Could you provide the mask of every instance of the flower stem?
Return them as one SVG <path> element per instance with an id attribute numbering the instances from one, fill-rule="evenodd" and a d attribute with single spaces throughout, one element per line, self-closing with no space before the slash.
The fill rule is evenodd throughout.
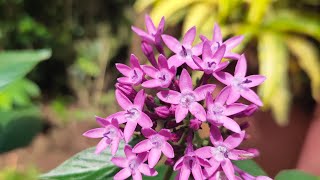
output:
<path id="1" fill-rule="evenodd" d="M 164 180 L 169 180 L 173 173 L 173 168 L 171 166 L 167 166 L 167 169 L 164 176 Z"/>

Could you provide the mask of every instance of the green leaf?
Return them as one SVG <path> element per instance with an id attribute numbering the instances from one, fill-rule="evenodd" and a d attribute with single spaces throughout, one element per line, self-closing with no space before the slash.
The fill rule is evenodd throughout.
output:
<path id="1" fill-rule="evenodd" d="M 158 166 L 155 168 L 158 173 L 158 175 L 154 177 L 150 177 L 146 176 L 143 177 L 144 180 L 149 180 L 160 179 L 158 180 L 162 179 L 166 179 L 164 178 L 168 168 L 169 167 L 165 165 L 161 165 L 159 166 Z M 171 178 L 167 180 L 174 180 L 177 173 L 178 172 L 173 171 L 170 177 Z"/>
<path id="2" fill-rule="evenodd" d="M 317 177 L 306 173 L 301 171 L 295 170 L 284 170 L 282 171 L 276 175 L 275 180 L 320 180 L 320 177 Z"/>
<path id="3" fill-rule="evenodd" d="M 256 24 L 261 24 L 264 16 L 271 2 L 270 0 L 260 0 L 258 1 L 250 1 L 250 6 L 248 15 L 247 20 L 249 23 Z"/>
<path id="4" fill-rule="evenodd" d="M 239 161 L 233 161 L 234 164 L 241 169 L 245 171 L 254 176 L 265 176 L 267 175 L 264 170 L 261 169 L 261 168 L 255 161 L 251 160 L 241 160 Z"/>
<path id="5" fill-rule="evenodd" d="M 94 153 L 96 147 L 92 147 L 80 152 L 64 162 L 60 165 L 54 169 L 47 173 L 40 176 L 40 179 L 51 179 L 58 180 L 75 179 L 79 180 L 96 179 L 106 179 L 106 177 L 111 178 L 118 170 L 118 168 L 112 164 L 111 160 L 112 156 L 108 150 L 104 151 L 98 155 Z M 123 151 L 124 145 L 121 143 L 119 146 L 118 152 L 121 152 L 117 155 L 124 156 Z"/>
<path id="6" fill-rule="evenodd" d="M 258 48 L 259 68 L 260 74 L 266 76 L 266 80 L 260 87 L 259 85 L 258 91 L 264 103 L 264 108 L 271 108 L 276 121 L 280 125 L 286 125 L 288 122 L 288 116 L 290 108 L 291 96 L 288 83 L 289 79 L 288 74 L 288 52 L 284 43 L 283 38 L 279 35 L 275 33 L 271 32 L 260 33 L 258 44 Z"/>
<path id="7" fill-rule="evenodd" d="M 311 80 L 312 94 L 315 100 L 319 102 L 320 102 L 320 57 L 318 51 L 318 49 L 312 43 L 307 40 L 306 39 L 295 36 L 289 36 L 286 40 L 288 46 L 294 56 L 296 56 L 298 63 L 303 70 L 304 70 Z"/>
<path id="8" fill-rule="evenodd" d="M 6 51 L 0 52 L 0 90 L 5 86 L 11 82 L 18 79 L 23 77 L 24 76 L 39 62 L 43 60 L 48 59 L 51 55 L 51 50 L 25 50 L 21 51 Z"/>

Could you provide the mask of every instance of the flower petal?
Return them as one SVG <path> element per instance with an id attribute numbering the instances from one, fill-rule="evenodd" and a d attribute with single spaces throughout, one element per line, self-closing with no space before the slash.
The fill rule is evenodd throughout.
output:
<path id="1" fill-rule="evenodd" d="M 184 60 L 179 57 L 181 56 L 175 55 L 171 56 L 168 60 L 168 65 L 170 68 L 173 67 L 179 67 L 184 63 L 186 62 Z"/>
<path id="2" fill-rule="evenodd" d="M 203 180 L 204 179 L 200 165 L 196 165 L 192 168 L 192 172 L 194 180 Z"/>
<path id="3" fill-rule="evenodd" d="M 161 36 L 164 42 L 168 48 L 172 51 L 177 54 L 181 52 L 182 48 L 182 46 L 180 42 L 175 38 L 171 36 L 167 35 L 163 35 Z"/>
<path id="4" fill-rule="evenodd" d="M 212 147 L 210 146 L 204 146 L 206 147 L 202 147 L 194 151 L 195 153 L 198 157 L 207 159 L 212 157 L 213 156 L 211 152 L 212 151 Z"/>
<path id="5" fill-rule="evenodd" d="M 135 154 L 135 153 L 132 152 L 132 150 L 131 146 L 127 145 L 124 147 L 124 152 L 127 158 L 127 159 L 133 157 L 137 156 Z"/>
<path id="6" fill-rule="evenodd" d="M 140 109 L 141 111 L 143 108 L 146 96 L 143 89 L 141 90 L 137 93 L 137 94 L 134 99 L 134 105 L 137 105 Z"/>
<path id="7" fill-rule="evenodd" d="M 161 100 L 167 103 L 174 104 L 179 104 L 180 100 L 180 93 L 176 91 L 168 90 L 164 90 L 166 91 L 162 91 L 157 93 L 157 97 Z"/>
<path id="8" fill-rule="evenodd" d="M 147 115 L 143 112 L 141 112 L 140 117 L 140 119 L 138 119 L 138 123 L 141 127 L 145 128 L 149 128 L 152 127 L 153 124 L 152 121 L 148 115 Z"/>
<path id="9" fill-rule="evenodd" d="M 223 46 L 220 46 L 214 54 L 212 58 L 213 60 L 216 64 L 220 63 L 221 60 L 224 56 L 226 50 L 226 46 L 225 45 L 221 45 Z"/>
<path id="10" fill-rule="evenodd" d="M 202 58 L 205 59 L 210 59 L 212 58 L 211 43 L 209 41 L 205 41 L 203 44 Z"/>
<path id="11" fill-rule="evenodd" d="M 213 158 L 212 158 L 209 160 L 211 167 L 205 168 L 204 167 L 203 174 L 206 175 L 204 176 L 208 178 L 213 175 L 214 171 L 215 173 L 216 171 L 219 167 L 220 166 L 220 162 L 218 162 Z"/>
<path id="12" fill-rule="evenodd" d="M 217 42 L 221 43 L 222 41 L 222 37 L 220 28 L 218 24 L 216 23 L 214 24 L 213 37 L 213 42 Z"/>
<path id="13" fill-rule="evenodd" d="M 152 168 L 159 162 L 161 155 L 161 150 L 157 148 L 152 148 L 149 153 L 148 158 L 148 163 L 150 168 Z"/>
<path id="14" fill-rule="evenodd" d="M 224 111 L 224 115 L 228 116 L 236 114 L 241 112 L 245 110 L 248 106 L 240 103 L 234 103 L 232 104 L 227 106 L 225 110 Z"/>
<path id="15" fill-rule="evenodd" d="M 231 82 L 233 78 L 234 77 L 230 74 L 229 73 L 220 71 L 220 72 L 213 73 L 214 76 L 217 80 L 226 85 L 230 85 Z"/>
<path id="16" fill-rule="evenodd" d="M 198 69 L 203 69 L 204 67 L 203 60 L 197 56 L 192 56 L 194 63 L 200 68 Z"/>
<path id="17" fill-rule="evenodd" d="M 158 27 L 158 31 L 159 33 L 163 33 L 165 23 L 165 19 L 164 16 L 163 16 L 160 21 Z"/>
<path id="18" fill-rule="evenodd" d="M 158 71 L 157 69 L 152 66 L 144 65 L 143 64 L 142 68 L 145 73 L 149 76 L 153 78 L 156 78 L 156 76 L 155 76 Z"/>
<path id="19" fill-rule="evenodd" d="M 175 112 L 175 116 L 176 120 L 177 123 L 181 122 L 187 115 L 188 113 L 188 109 L 180 105 L 177 105 Z"/>
<path id="20" fill-rule="evenodd" d="M 231 86 L 230 91 L 226 104 L 229 105 L 235 102 L 239 99 L 241 95 L 239 91 L 236 89 L 232 87 Z"/>
<path id="21" fill-rule="evenodd" d="M 152 44 L 153 42 L 154 44 L 154 38 L 152 38 L 152 36 L 148 34 L 144 31 L 136 27 L 132 26 L 131 27 L 132 31 L 134 31 L 142 40 Z"/>
<path id="22" fill-rule="evenodd" d="M 199 56 L 202 54 L 203 47 L 203 43 L 201 41 L 200 43 L 196 45 L 193 47 L 192 46 L 191 52 L 192 50 L 192 55 Z"/>
<path id="23" fill-rule="evenodd" d="M 116 153 L 118 149 L 119 145 L 119 138 L 114 138 L 111 143 L 111 153 L 113 157 Z"/>
<path id="24" fill-rule="evenodd" d="M 263 106 L 263 104 L 261 100 L 257 94 L 252 90 L 250 89 L 246 89 L 246 90 L 241 92 L 241 96 L 248 100 L 249 101 L 259 106 Z"/>
<path id="25" fill-rule="evenodd" d="M 240 44 L 244 38 L 244 36 L 235 36 L 225 41 L 224 44 L 226 45 L 227 49 L 227 51 L 230 51 L 231 50 Z"/>
<path id="26" fill-rule="evenodd" d="M 133 84 L 133 83 L 130 78 L 126 77 L 119 77 L 121 78 L 117 78 L 117 81 L 123 84 L 131 84 L 129 85 Z"/>
<path id="27" fill-rule="evenodd" d="M 141 68 L 138 58 L 133 54 L 131 54 L 130 59 L 130 63 L 132 66 L 132 67 L 136 68 L 141 69 Z"/>
<path id="28" fill-rule="evenodd" d="M 261 75 L 249 75 L 251 76 L 247 76 L 246 79 L 250 81 L 252 82 L 250 82 L 245 84 L 246 86 L 250 88 L 253 87 L 257 86 L 264 82 L 266 79 L 266 77 Z"/>
<path id="29" fill-rule="evenodd" d="M 127 167 L 128 163 L 128 160 L 126 158 L 120 157 L 113 157 L 111 160 L 113 164 L 117 165 L 116 166 L 124 168 Z"/>
<path id="30" fill-rule="evenodd" d="M 160 54 L 158 58 L 158 63 L 160 68 L 167 69 L 169 69 L 167 60 L 165 56 L 161 54 Z"/>
<path id="31" fill-rule="evenodd" d="M 210 128 L 210 138 L 211 142 L 214 146 L 218 146 L 219 145 L 223 142 L 223 138 L 218 127 L 214 125 L 211 125 Z"/>
<path id="32" fill-rule="evenodd" d="M 149 141 L 151 140 L 148 139 L 146 139 L 136 144 L 132 151 L 132 152 L 136 153 L 140 153 L 149 151 L 153 146 L 152 145 Z"/>
<path id="33" fill-rule="evenodd" d="M 237 64 L 235 70 L 234 75 L 238 77 L 245 77 L 247 69 L 247 62 L 245 57 L 243 53 L 240 58 L 237 62 Z"/>
<path id="34" fill-rule="evenodd" d="M 139 171 L 143 174 L 147 176 L 155 176 L 159 173 L 156 171 L 152 168 L 151 168 L 146 164 L 141 164 L 139 167 Z"/>
<path id="35" fill-rule="evenodd" d="M 149 34 L 155 34 L 156 30 L 156 28 L 153 22 L 152 21 L 152 20 L 149 15 L 145 15 L 145 25 Z"/>
<path id="36" fill-rule="evenodd" d="M 126 110 L 128 107 L 132 106 L 132 102 L 119 90 L 117 89 L 115 92 L 116 99 L 118 103 L 122 108 L 122 109 Z"/>
<path id="37" fill-rule="evenodd" d="M 241 131 L 240 133 L 234 133 L 231 135 L 230 135 L 225 139 L 224 144 L 228 149 L 233 149 L 240 145 L 243 140 L 245 135 L 245 131 Z"/>
<path id="38" fill-rule="evenodd" d="M 85 136 L 91 138 L 99 138 L 103 137 L 103 135 L 106 131 L 106 129 L 104 128 L 97 128 L 89 130 L 84 133 L 83 132 L 83 136 Z"/>
<path id="39" fill-rule="evenodd" d="M 222 162 L 221 165 L 222 168 L 224 172 L 227 177 L 227 178 L 232 180 L 235 179 L 234 168 L 232 162 L 228 159 L 224 159 L 226 160 Z"/>
<path id="40" fill-rule="evenodd" d="M 189 106 L 189 110 L 191 113 L 193 115 L 198 119 L 201 121 L 205 121 L 206 119 L 206 113 L 204 108 L 203 107 L 203 106 L 196 102 L 194 102 Z"/>
<path id="41" fill-rule="evenodd" d="M 126 122 L 127 121 L 125 117 L 124 119 L 124 116 L 123 116 L 125 112 L 126 111 L 121 111 L 117 112 L 108 116 L 106 119 L 107 121 L 111 121 L 112 123 L 113 119 L 116 119 L 118 122 L 118 124 L 121 124 Z"/>
<path id="42" fill-rule="evenodd" d="M 180 76 L 179 83 L 180 92 L 188 91 L 192 91 L 193 89 L 192 83 L 192 79 L 187 70 L 185 69 L 183 69 Z"/>
<path id="43" fill-rule="evenodd" d="M 174 151 L 172 147 L 168 142 L 164 142 L 164 143 L 161 150 L 162 150 L 163 154 L 168 158 L 174 158 Z"/>
<path id="44" fill-rule="evenodd" d="M 161 83 L 158 79 L 150 79 L 152 80 L 148 80 L 144 82 L 140 85 L 142 85 L 142 87 L 148 88 L 152 88 L 161 87 L 162 84 Z"/>
<path id="45" fill-rule="evenodd" d="M 177 160 L 173 167 L 173 170 L 176 171 L 180 169 L 183 164 L 184 156 L 182 157 L 181 158 Z"/>
<path id="46" fill-rule="evenodd" d="M 215 100 L 215 103 L 219 103 L 223 105 L 227 100 L 229 96 L 231 89 L 231 87 L 229 86 L 225 86 L 227 87 L 223 88 L 217 96 Z"/>
<path id="47" fill-rule="evenodd" d="M 136 170 L 135 173 L 132 174 L 132 179 L 135 180 L 142 180 L 142 176 L 140 172 L 141 171 Z"/>
<path id="48" fill-rule="evenodd" d="M 137 122 L 129 120 L 126 124 L 125 128 L 124 129 L 124 137 L 126 142 L 128 143 L 130 140 L 132 136 L 137 125 Z"/>
<path id="49" fill-rule="evenodd" d="M 198 65 L 194 62 L 193 58 L 187 57 L 185 60 L 186 64 L 192 69 L 195 70 L 199 69 Z"/>
<path id="50" fill-rule="evenodd" d="M 129 168 L 125 168 L 121 170 L 114 176 L 114 180 L 122 180 L 126 179 L 131 176 L 131 170 Z"/>
<path id="51" fill-rule="evenodd" d="M 159 134 L 167 139 L 170 139 L 171 137 L 171 133 L 169 129 L 161 129 L 159 132 Z"/>
<path id="52" fill-rule="evenodd" d="M 183 165 L 180 171 L 180 175 L 179 180 L 189 180 L 190 175 L 191 173 L 190 169 L 188 168 L 184 165 Z"/>
<path id="53" fill-rule="evenodd" d="M 107 143 L 107 139 L 106 138 L 102 138 L 96 147 L 95 154 L 99 154 L 104 150 L 106 149 L 109 144 Z"/>
<path id="54" fill-rule="evenodd" d="M 143 135 L 147 138 L 148 138 L 153 135 L 157 134 L 157 132 L 151 128 L 143 128 L 141 132 L 142 132 Z"/>
<path id="55" fill-rule="evenodd" d="M 128 66 L 124 64 L 118 63 L 116 63 L 116 67 L 120 73 L 124 75 L 125 76 L 129 76 L 130 74 L 131 68 Z"/>
<path id="56" fill-rule="evenodd" d="M 242 160 L 251 159 L 256 156 L 255 155 L 254 153 L 243 150 L 240 150 L 235 149 L 231 150 L 228 154 L 228 158 L 232 160 Z"/>
<path id="57" fill-rule="evenodd" d="M 183 38 L 182 44 L 184 45 L 182 46 L 191 47 L 196 35 L 196 28 L 194 25 L 193 27 L 189 29 L 186 33 Z"/>
<path id="58" fill-rule="evenodd" d="M 223 121 L 223 126 L 228 129 L 234 132 L 239 133 L 241 130 L 239 125 L 232 119 L 228 117 L 224 116 L 222 118 L 221 116 L 222 123 Z"/>
<path id="59" fill-rule="evenodd" d="M 217 85 L 211 84 L 205 84 L 207 85 L 203 85 L 199 87 L 194 90 L 196 97 L 196 101 L 200 101 L 205 99 L 205 98 L 208 93 L 211 94 L 214 90 L 216 86 Z"/>
<path id="60" fill-rule="evenodd" d="M 97 116 L 95 116 L 96 121 L 100 126 L 105 127 L 103 126 L 107 126 L 111 123 L 106 119 L 108 118 L 104 118 Z"/>

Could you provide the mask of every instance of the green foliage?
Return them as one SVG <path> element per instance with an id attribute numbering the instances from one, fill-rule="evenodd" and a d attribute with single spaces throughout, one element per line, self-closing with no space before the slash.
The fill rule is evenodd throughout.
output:
<path id="1" fill-rule="evenodd" d="M 29 168 L 26 170 L 22 172 L 17 170 L 13 168 L 7 167 L 7 168 L 0 170 L 0 179 L 5 180 L 33 180 L 37 179 L 38 173 L 38 171 L 34 168 Z"/>
<path id="2" fill-rule="evenodd" d="M 97 179 L 102 179 L 111 178 L 118 170 L 118 168 L 114 166 L 110 160 L 112 158 L 111 154 L 107 151 L 103 151 L 100 155 L 94 154 L 95 147 L 92 147 L 80 152 L 64 162 L 59 166 L 47 173 L 40 176 L 40 179 L 53 179 L 57 180 L 72 179 L 82 180 Z M 120 144 L 119 147 L 118 152 L 123 152 L 124 144 Z M 124 156 L 124 154 L 119 154 L 116 156 Z"/>
<path id="3" fill-rule="evenodd" d="M 320 180 L 320 177 L 317 177 L 306 173 L 298 170 L 284 170 L 282 171 L 276 175 L 275 180 Z"/>
<path id="4" fill-rule="evenodd" d="M 233 161 L 234 164 L 241 169 L 245 171 L 254 176 L 265 176 L 267 175 L 255 161 L 251 160 L 243 160 L 239 161 Z"/>

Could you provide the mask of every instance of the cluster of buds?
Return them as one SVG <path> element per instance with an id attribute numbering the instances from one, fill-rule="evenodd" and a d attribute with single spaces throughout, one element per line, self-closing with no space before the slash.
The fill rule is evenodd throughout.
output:
<path id="1" fill-rule="evenodd" d="M 116 64 L 116 67 L 123 76 L 118 79 L 115 92 L 116 99 L 122 110 L 105 118 L 95 117 L 101 127 L 84 132 L 84 136 L 91 138 L 102 138 L 96 148 L 96 154 L 110 147 L 113 157 L 111 161 L 117 166 L 124 168 L 115 175 L 113 179 L 128 179 L 131 175 L 134 180 L 142 180 L 142 175 L 149 176 L 157 176 L 158 172 L 155 169 L 161 158 L 177 173 L 176 179 L 186 180 L 192 176 L 195 180 L 208 179 L 271 179 L 265 176 L 254 177 L 235 166 L 232 161 L 250 159 L 258 155 L 258 151 L 254 149 L 239 149 L 238 147 L 246 137 L 247 122 L 239 125 L 234 119 L 249 116 L 259 108 L 262 104 L 261 100 L 251 88 L 259 85 L 266 79 L 262 75 L 252 75 L 246 76 L 247 66 L 246 57 L 242 54 L 237 54 L 231 51 L 242 41 L 243 36 L 235 36 L 223 42 L 219 26 L 215 24 L 212 41 L 200 35 L 201 42 L 193 47 L 197 29 L 193 27 L 187 31 L 181 42 L 171 36 L 163 34 L 165 21 L 162 17 L 157 29 L 148 15 L 145 19 L 147 32 L 135 27 L 131 28 L 141 39 L 142 51 L 151 64 L 141 65 L 139 59 L 133 54 L 130 58 L 130 66 L 123 64 Z M 210 138 L 200 138 L 199 131 L 204 123 L 210 127 Z M 125 157 L 115 157 L 119 144 L 123 139 L 126 144 L 124 148 Z M 236 66 L 233 75 L 224 71 L 231 61 L 236 61 Z M 203 72 L 202 77 L 193 84 L 191 73 L 197 71 Z M 132 147 L 128 144 L 134 136 L 139 142 Z M 249 105 L 237 102 L 241 97 L 245 98 Z M 213 98 L 214 89 L 223 89 L 217 95 Z M 169 55 L 165 55 L 164 44 L 171 51 Z M 217 82 L 221 82 L 221 88 L 216 88 Z"/>

